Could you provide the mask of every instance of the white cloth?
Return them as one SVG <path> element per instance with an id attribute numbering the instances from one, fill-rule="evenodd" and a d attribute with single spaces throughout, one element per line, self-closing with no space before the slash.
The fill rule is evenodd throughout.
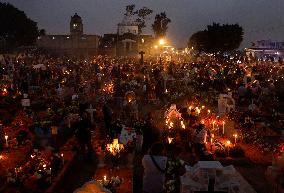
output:
<path id="1" fill-rule="evenodd" d="M 121 133 L 119 137 L 119 142 L 125 145 L 129 142 L 133 141 L 134 139 L 135 137 L 136 139 L 136 133 L 134 132 L 128 132 L 124 126 L 121 131 Z"/>
<path id="2" fill-rule="evenodd" d="M 144 155 L 143 159 L 142 160 L 142 164 L 144 168 L 143 187 L 143 191 L 145 191 L 151 193 L 158 193 L 162 192 L 164 188 L 163 187 L 165 179 L 165 174 L 159 171 L 155 165 L 154 164 L 150 156 L 151 155 Z M 160 168 L 164 170 L 166 168 L 167 158 L 168 157 L 162 156 L 153 156 L 155 160 L 160 167 Z"/>

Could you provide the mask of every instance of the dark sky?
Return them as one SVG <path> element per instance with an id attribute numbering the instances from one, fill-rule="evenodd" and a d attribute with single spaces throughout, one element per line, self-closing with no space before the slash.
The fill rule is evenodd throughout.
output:
<path id="1" fill-rule="evenodd" d="M 169 26 L 168 37 L 174 45 L 181 47 L 185 46 L 191 34 L 199 30 L 203 30 L 209 24 L 213 22 L 228 23 L 238 23 L 245 29 L 245 38 L 242 47 L 249 46 L 251 41 L 265 39 L 280 40 L 284 41 L 284 0 L 131 0 L 39 0 L 0 0 L 0 2 L 9 2 L 26 13 L 29 17 L 37 22 L 39 27 L 46 29 L 48 34 L 62 34 L 69 33 L 69 26 L 70 16 L 77 12 L 83 19 L 85 34 L 96 34 L 101 35 L 108 33 L 116 32 L 116 25 L 122 20 L 125 6 L 131 4 L 136 4 L 137 8 L 144 6 L 151 8 L 154 12 L 151 18 L 154 18 L 155 14 L 165 10 L 172 22 Z M 150 28 L 145 33 L 151 33 Z M 149 26 L 153 21 L 149 21 Z"/>

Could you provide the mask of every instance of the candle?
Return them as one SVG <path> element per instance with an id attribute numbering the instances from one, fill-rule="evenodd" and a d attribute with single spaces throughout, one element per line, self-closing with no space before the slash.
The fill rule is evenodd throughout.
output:
<path id="1" fill-rule="evenodd" d="M 228 152 L 228 156 L 229 156 L 230 146 L 231 142 L 229 140 L 225 143 L 227 143 Z"/>
<path id="2" fill-rule="evenodd" d="M 105 174 L 103 179 L 105 183 L 107 179 L 107 176 Z"/>
<path id="3" fill-rule="evenodd" d="M 184 125 L 183 121 L 181 121 L 181 125 L 183 129 L 185 129 L 185 125 Z"/>
<path id="4" fill-rule="evenodd" d="M 214 120 L 212 123 L 213 129 L 214 130 L 215 126 L 214 128 L 215 124 L 216 121 Z"/>
<path id="5" fill-rule="evenodd" d="M 50 166 L 50 184 L 52 181 L 52 170 Z"/>
<path id="6" fill-rule="evenodd" d="M 225 121 L 223 121 L 223 136 L 225 133 Z"/>
<path id="7" fill-rule="evenodd" d="M 62 153 L 61 155 L 63 164 L 64 166 L 64 154 Z"/>
<path id="8" fill-rule="evenodd" d="M 208 109 L 208 113 L 209 115 L 211 111 Z"/>
<path id="9" fill-rule="evenodd" d="M 171 144 L 173 140 L 173 138 L 168 137 L 168 143 Z"/>
<path id="10" fill-rule="evenodd" d="M 234 136 L 235 140 L 235 146 L 237 142 L 237 134 L 232 135 Z"/>
<path id="11" fill-rule="evenodd" d="M 8 148 L 8 135 L 5 135 L 6 145 Z"/>
<path id="12" fill-rule="evenodd" d="M 17 168 L 15 168 L 15 176 L 17 179 Z"/>
<path id="13" fill-rule="evenodd" d="M 229 147 L 231 143 L 228 139 L 227 144 L 228 148 Z"/>

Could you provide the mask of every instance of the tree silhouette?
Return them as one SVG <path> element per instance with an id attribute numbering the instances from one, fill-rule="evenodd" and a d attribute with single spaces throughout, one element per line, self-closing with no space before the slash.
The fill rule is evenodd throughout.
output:
<path id="1" fill-rule="evenodd" d="M 221 52 L 221 53 L 234 50 L 238 48 L 240 45 L 243 39 L 243 28 L 237 24 L 225 24 L 221 25 L 218 23 L 213 23 L 212 25 L 208 25 L 206 30 L 195 32 L 190 38 L 188 44 L 189 47 L 194 47 L 195 50 L 202 51 L 210 53 L 214 53 Z"/>
<path id="2" fill-rule="evenodd" d="M 131 4 L 131 5 L 126 6 L 126 13 L 123 15 L 128 15 L 126 14 L 132 15 L 137 17 L 135 21 L 137 23 L 138 27 L 138 33 L 140 34 L 142 33 L 142 29 L 146 27 L 146 22 L 147 16 L 151 15 L 153 11 L 150 9 L 146 7 L 142 7 L 141 9 L 135 10 L 135 4 Z"/>
<path id="3" fill-rule="evenodd" d="M 155 18 L 155 20 L 153 24 L 152 23 L 152 28 L 156 37 L 157 38 L 165 36 L 168 28 L 168 24 L 172 21 L 167 17 L 165 12 L 161 12 L 161 13 L 156 15 Z"/>
<path id="4" fill-rule="evenodd" d="M 34 43 L 39 33 L 37 26 L 37 23 L 28 18 L 24 12 L 16 8 L 12 5 L 8 3 L 0 3 L 0 25 L 1 23 L 0 32 L 0 36 L 4 38 L 7 46 L 12 47 L 26 45 L 30 45 Z"/>

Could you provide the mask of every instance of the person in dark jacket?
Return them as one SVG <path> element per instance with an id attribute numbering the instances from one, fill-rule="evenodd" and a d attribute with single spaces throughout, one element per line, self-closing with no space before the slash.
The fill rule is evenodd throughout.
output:
<path id="1" fill-rule="evenodd" d="M 93 160 L 92 159 L 92 151 L 93 151 L 91 139 L 91 130 L 90 132 L 91 126 L 91 122 L 88 116 L 87 112 L 82 112 L 80 117 L 81 117 L 80 121 L 77 122 L 75 126 L 76 128 L 75 134 L 77 139 L 80 146 L 81 154 L 82 152 L 83 157 L 89 161 Z M 87 154 L 86 151 L 86 147 L 87 149 Z"/>
<path id="2" fill-rule="evenodd" d="M 107 102 L 103 107 L 103 111 L 105 126 L 105 128 L 107 135 L 111 136 L 112 135 L 111 130 L 112 115 L 112 111 Z"/>

